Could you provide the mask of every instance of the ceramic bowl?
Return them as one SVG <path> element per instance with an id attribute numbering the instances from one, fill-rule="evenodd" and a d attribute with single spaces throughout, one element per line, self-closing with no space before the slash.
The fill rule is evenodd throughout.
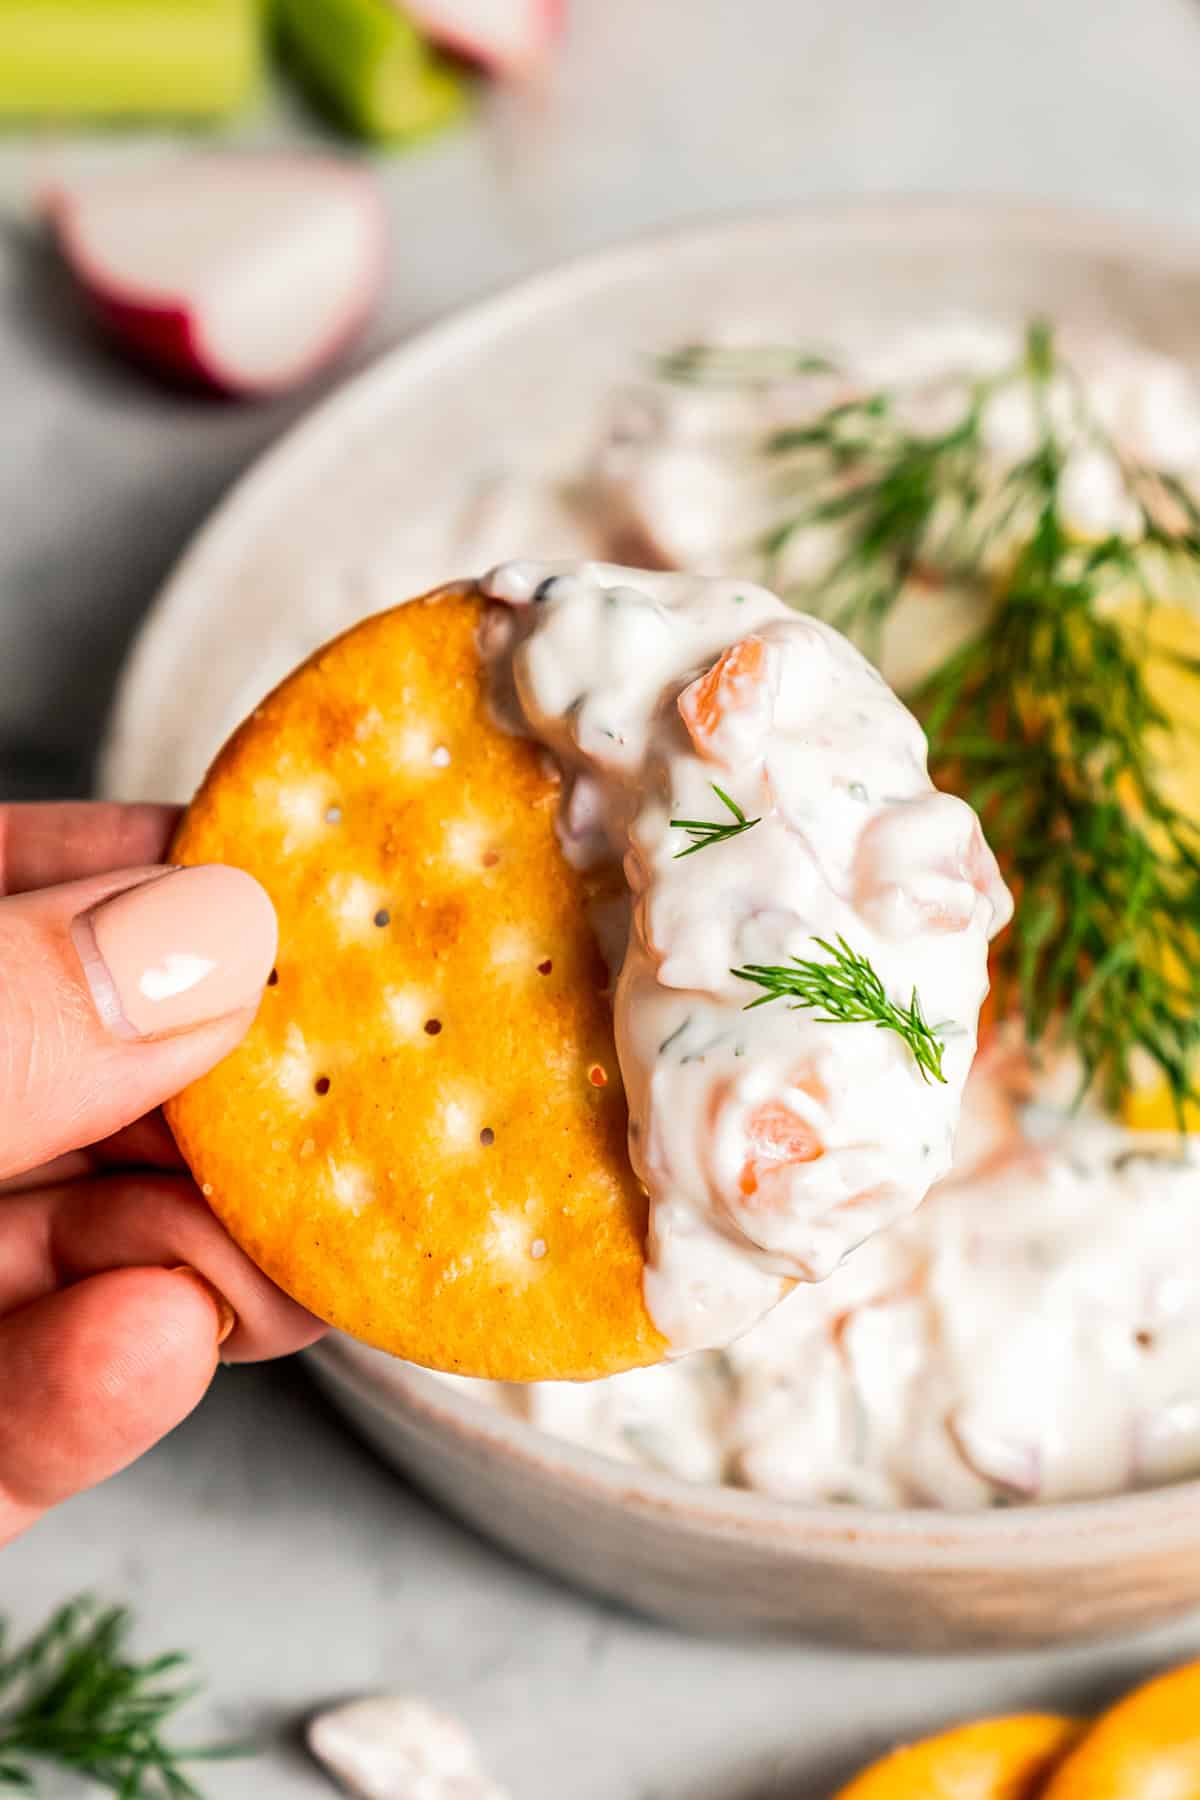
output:
<path id="1" fill-rule="evenodd" d="M 102 766 L 105 791 L 120 798 L 186 798 L 225 733 L 294 662 L 361 613 L 470 570 L 445 565 L 455 506 L 504 467 L 538 475 L 577 469 L 608 397 L 648 351 L 698 335 L 731 318 L 809 342 L 845 318 L 886 332 L 949 310 L 1019 319 L 1039 311 L 1128 335 L 1200 366 L 1200 249 L 1168 228 L 1022 205 L 886 201 L 731 222 L 658 237 L 583 260 L 470 310 L 387 356 L 314 413 L 241 482 L 188 551 L 152 613 L 127 670 Z M 905 1647 L 1029 1644 L 1138 1626 L 1200 1602 L 1200 1482 L 1094 1502 L 958 1515 L 785 1505 L 735 1489 L 698 1488 L 557 1443 L 470 1394 L 337 1339 L 315 1352 L 311 1366 L 334 1399 L 383 1454 L 480 1531 L 563 1577 L 682 1626 L 800 1632 Z M 553 523 L 520 521 L 496 556 L 556 553 Z"/>
<path id="2" fill-rule="evenodd" d="M 702 1486 L 616 1461 L 555 1439 L 457 1386 L 337 1337 L 308 1354 L 321 1385 L 380 1453 L 477 1530 L 565 1580 L 677 1625 L 710 1631 L 797 1634 L 904 1649 L 1026 1646 L 1111 1633 L 1149 1624 L 1200 1604 L 1200 1481 L 1098 1501 L 953 1514 L 929 1510 L 875 1511 L 848 1505 L 796 1506 L 737 1489 Z"/>

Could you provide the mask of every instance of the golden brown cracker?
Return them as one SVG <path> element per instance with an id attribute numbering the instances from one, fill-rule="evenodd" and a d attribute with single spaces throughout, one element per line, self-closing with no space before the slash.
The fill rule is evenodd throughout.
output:
<path id="1" fill-rule="evenodd" d="M 169 1123 L 204 1193 L 237 1242 L 277 1283 L 323 1319 L 369 1343 L 430 1367 L 496 1379 L 589 1378 L 660 1359 L 666 1345 L 646 1313 L 641 1286 L 648 1205 L 631 1168 L 604 966 L 586 917 L 586 879 L 564 860 L 554 829 L 559 784 L 536 745 L 502 731 L 491 716 L 476 638 L 484 604 L 469 588 L 442 590 L 367 620 L 314 655 L 258 707 L 220 753 L 179 828 L 174 861 L 234 863 L 260 879 L 278 909 L 278 966 L 241 1048 L 167 1106 Z"/>

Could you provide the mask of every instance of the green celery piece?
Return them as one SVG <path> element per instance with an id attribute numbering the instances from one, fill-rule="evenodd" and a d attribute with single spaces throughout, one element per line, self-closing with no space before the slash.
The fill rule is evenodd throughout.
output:
<path id="1" fill-rule="evenodd" d="M 260 0 L 0 0 L 0 119 L 100 120 L 130 117 L 197 119 L 221 117 L 237 109 L 259 83 L 262 66 L 262 14 Z"/>
<path id="2" fill-rule="evenodd" d="M 274 0 L 274 18 L 284 49 L 297 73 L 320 102 L 354 132 L 369 139 L 386 142 L 412 140 L 437 130 L 461 113 L 467 96 L 467 85 L 454 68 L 431 50 L 408 17 L 390 0 Z"/>

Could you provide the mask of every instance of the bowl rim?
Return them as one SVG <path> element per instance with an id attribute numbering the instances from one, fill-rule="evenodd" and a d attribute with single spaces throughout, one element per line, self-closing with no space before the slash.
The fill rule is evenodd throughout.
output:
<path id="1" fill-rule="evenodd" d="M 1119 263 L 1144 259 L 1161 272 L 1200 275 L 1200 233 L 1163 218 L 994 193 L 975 195 L 882 193 L 699 218 L 651 228 L 569 257 L 485 293 L 386 350 L 302 415 L 239 476 L 186 546 L 145 616 L 121 671 L 97 763 L 100 792 L 125 786 L 125 747 L 142 734 L 132 729 L 147 690 L 164 685 L 189 615 L 203 603 L 208 577 L 288 485 L 348 426 L 359 427 L 429 372 L 543 309 L 661 268 L 661 259 L 707 258 L 789 229 L 819 245 L 953 241 L 962 246 L 1001 239 L 1030 251 L 1072 251 Z M 1060 1559 L 1074 1544 L 1080 1561 L 1095 1560 L 1096 1542 L 1151 1529 L 1162 1539 L 1196 1539 L 1200 1477 L 1099 1498 L 957 1512 L 928 1508 L 871 1509 L 854 1503 L 803 1504 L 715 1483 L 691 1483 L 563 1440 L 412 1365 L 360 1364 L 364 1347 L 334 1336 L 307 1353 L 318 1371 L 380 1410 L 484 1442 L 492 1452 L 544 1476 L 549 1465 L 559 1480 L 648 1515 L 668 1516 L 727 1538 L 766 1534 L 796 1548 L 849 1558 L 867 1546 L 879 1557 L 933 1547 L 965 1565 L 977 1566 L 1005 1548 L 1018 1550 L 1027 1565 L 1031 1538 Z"/>
<path id="2" fill-rule="evenodd" d="M 106 795 L 127 787 L 129 762 L 137 759 L 138 719 L 155 689 L 169 693 L 178 640 L 191 617 L 203 611 L 211 582 L 276 497 L 339 441 L 344 427 L 360 428 L 426 375 L 545 309 L 635 278 L 640 270 L 660 276 L 664 259 L 710 258 L 790 230 L 810 240 L 813 250 L 824 244 L 912 244 L 915 240 L 995 244 L 998 237 L 1031 250 L 1066 250 L 1127 262 L 1144 258 L 1162 271 L 1200 271 L 1200 234 L 1140 215 L 995 194 L 973 196 L 879 194 L 703 217 L 647 230 L 553 263 L 514 282 L 505 283 L 415 331 L 334 388 L 250 462 L 188 541 L 140 623 L 119 674 L 96 761 L 97 789 Z"/>
<path id="3" fill-rule="evenodd" d="M 849 1502 L 803 1503 L 718 1483 L 700 1483 L 613 1457 L 555 1435 L 424 1369 L 403 1362 L 335 1333 L 304 1353 L 323 1383 L 344 1388 L 391 1421 L 413 1422 L 424 1432 L 469 1441 L 489 1459 L 501 1459 L 540 1482 L 548 1478 L 584 1498 L 686 1528 L 698 1535 L 729 1540 L 769 1539 L 784 1549 L 837 1562 L 860 1561 L 865 1550 L 874 1562 L 900 1564 L 935 1549 L 940 1563 L 966 1569 L 994 1566 L 997 1555 L 1029 1572 L 1031 1550 L 1059 1569 L 1066 1560 L 1093 1565 L 1134 1534 L 1153 1537 L 1156 1549 L 1195 1542 L 1200 1529 L 1200 1477 L 1097 1498 L 961 1511 L 928 1507 L 872 1508 Z"/>

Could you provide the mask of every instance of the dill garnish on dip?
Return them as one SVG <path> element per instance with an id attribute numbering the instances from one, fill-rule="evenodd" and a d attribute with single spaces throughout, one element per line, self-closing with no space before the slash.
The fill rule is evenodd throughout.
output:
<path id="1" fill-rule="evenodd" d="M 1200 1100 L 1200 816 L 1177 771 L 1200 704 L 1200 633 L 1163 631 L 1200 592 L 1200 507 L 1174 470 L 1156 466 L 1118 439 L 1045 322 L 1034 321 L 1016 358 L 927 394 L 860 384 L 829 359 L 800 351 L 695 347 L 663 359 L 666 380 L 749 388 L 798 370 L 827 382 L 828 400 L 764 436 L 760 453 L 770 474 L 770 511 L 754 546 L 766 577 L 876 654 L 895 611 L 915 589 L 953 585 L 967 630 L 907 691 L 928 732 L 934 771 L 979 812 L 1016 895 L 1016 919 L 996 962 L 1000 1006 L 1019 1009 L 1035 1046 L 1050 1033 L 1077 1058 L 1081 1089 L 1095 1084 L 1106 1107 L 1116 1110 L 1154 1072 L 1176 1123 Z M 789 558 L 818 533 L 823 547 L 816 566 L 789 576 Z"/>
<path id="2" fill-rule="evenodd" d="M 867 1022 L 897 1033 L 908 1046 L 925 1080 L 946 1081 L 941 1067 L 945 1044 L 923 1017 L 919 995 L 914 987 L 907 1008 L 890 1001 L 878 975 L 866 957 L 857 954 L 840 938 L 837 947 L 817 938 L 813 941 L 827 954 L 829 961 L 819 962 L 793 956 L 787 966 L 752 965 L 731 971 L 735 977 L 764 988 L 763 994 L 747 1003 L 746 1011 L 785 998 L 790 1006 L 814 1009 L 819 1020 L 831 1022 Z"/>
<path id="3" fill-rule="evenodd" d="M 987 939 L 1007 921 L 1011 902 L 971 808 L 929 783 L 922 730 L 862 656 L 829 624 L 795 614 L 765 588 L 724 580 L 654 574 L 597 563 L 562 569 L 515 563 L 485 578 L 484 593 L 507 604 L 489 619 L 486 637 L 499 694 L 516 694 L 522 726 L 555 755 L 565 775 L 560 828 L 568 854 L 583 863 L 624 865 L 630 908 L 614 961 L 617 1047 L 630 1111 L 629 1152 L 652 1205 L 644 1286 L 650 1316 L 675 1351 L 726 1343 L 760 1318 L 797 1281 L 820 1281 L 866 1238 L 911 1212 L 947 1168 L 986 983 Z M 746 981 L 771 989 L 747 1007 Z M 834 961 L 812 964 L 814 943 Z M 766 1007 L 777 991 L 791 1004 Z"/>
<path id="4" fill-rule="evenodd" d="M 727 841 L 761 822 L 760 818 L 748 819 L 738 804 L 716 784 L 712 782 L 712 790 L 732 817 L 731 822 L 676 819 L 670 819 L 670 828 L 683 830 L 691 841 L 688 846 L 675 853 L 676 860 L 716 843 Z"/>
<path id="5" fill-rule="evenodd" d="M 658 380 L 614 395 L 594 461 L 597 502 L 616 541 L 661 566 L 758 574 L 790 603 L 846 627 L 932 732 L 936 778 L 974 801 L 1016 892 L 1017 917 L 992 954 L 999 986 L 964 1099 L 953 1168 L 922 1206 L 724 1349 L 584 1387 L 544 1383 L 503 1397 L 542 1428 L 619 1457 L 800 1502 L 962 1508 L 1094 1497 L 1200 1474 L 1200 1141 L 1195 830 L 1200 807 L 1200 384 L 1190 366 L 1093 326 L 1030 327 L 936 311 L 892 334 L 849 329 L 833 355 L 754 341 L 688 348 L 661 363 Z M 868 942 L 845 927 L 846 945 L 871 957 L 892 1003 L 904 1007 L 916 982 L 922 1017 L 939 1037 L 945 1014 L 917 970 L 885 970 Z M 811 941 L 764 964 L 828 959 Z M 725 783 L 751 813 L 751 791 Z M 784 1012 L 785 997 L 747 1017 Z M 679 867 L 703 869 L 719 848 Z"/>

